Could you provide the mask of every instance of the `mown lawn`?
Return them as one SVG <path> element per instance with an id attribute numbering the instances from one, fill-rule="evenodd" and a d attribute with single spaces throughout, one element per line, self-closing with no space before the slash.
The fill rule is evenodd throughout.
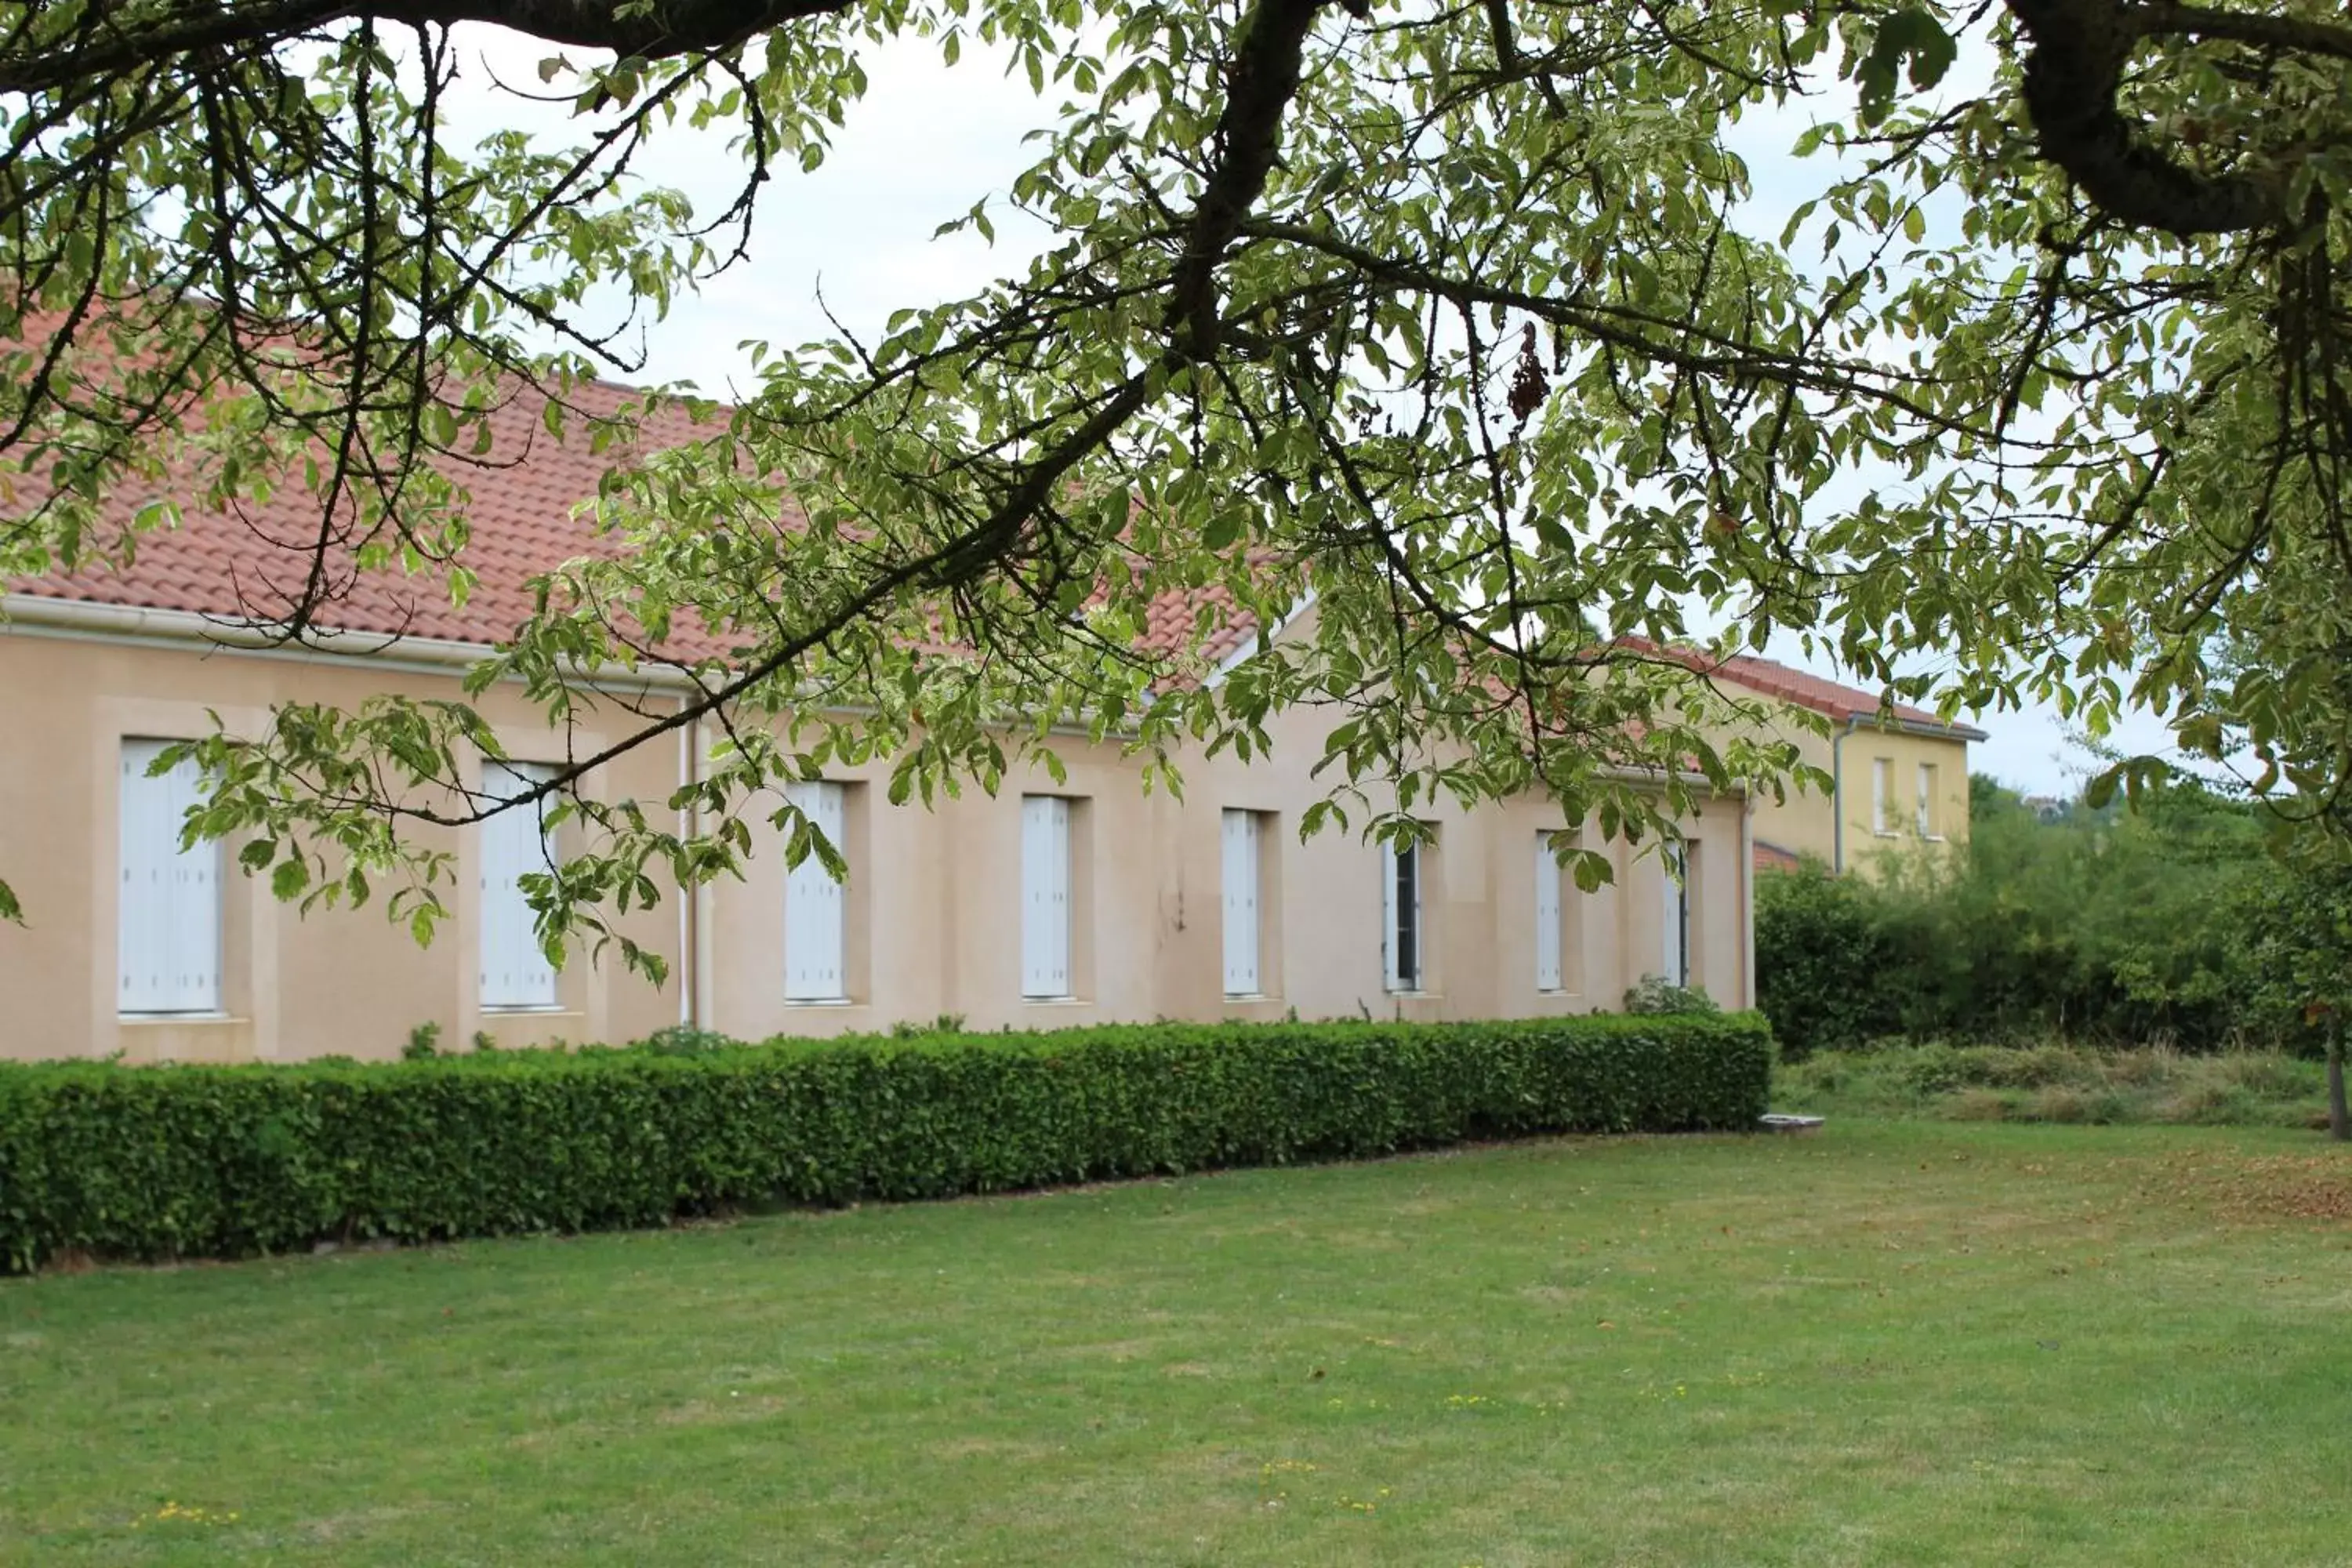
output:
<path id="1" fill-rule="evenodd" d="M 2352 1161 L 2288 1132 L 1841 1123 L 1817 1138 L 1571 1141 L 1337 1168 L 1240 1173 L 1002 1200 L 786 1215 L 677 1231 L 158 1270 L 114 1270 L 0 1283 L 0 1560 L 10 1563 L 2058 1563 L 2272 1564 L 2352 1563 Z"/>

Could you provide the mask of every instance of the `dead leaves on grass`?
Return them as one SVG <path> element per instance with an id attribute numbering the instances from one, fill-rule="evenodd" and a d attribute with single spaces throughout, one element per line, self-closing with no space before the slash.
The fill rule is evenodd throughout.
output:
<path id="1" fill-rule="evenodd" d="M 2250 1222 L 2287 1219 L 2352 1225 L 2352 1152 L 2338 1151 L 2309 1155 L 2249 1155 L 2220 1151 L 2202 1151 L 2147 1163 L 2136 1187 L 2141 1199 L 2202 1210 L 2228 1222 Z"/>

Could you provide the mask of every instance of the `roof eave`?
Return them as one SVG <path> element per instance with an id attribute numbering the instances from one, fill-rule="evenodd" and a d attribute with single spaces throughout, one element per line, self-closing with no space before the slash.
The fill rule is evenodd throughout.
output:
<path id="1" fill-rule="evenodd" d="M 281 628 L 271 623 L 156 607 L 9 593 L 0 594 L 0 633 L 89 637 L 321 664 L 443 674 L 467 668 L 499 651 L 489 644 L 328 627 L 308 631 L 299 644 L 286 641 Z M 656 666 L 633 668 L 616 665 L 582 676 L 599 688 L 688 692 L 698 689 L 684 670 Z"/>
<path id="2" fill-rule="evenodd" d="M 223 619 L 192 612 L 16 594 L 0 594 L 0 637 L 26 635 L 278 659 L 328 666 L 446 677 L 460 673 L 499 651 L 489 644 L 331 629 L 308 634 L 302 644 L 284 643 L 268 623 Z M 595 689 L 609 692 L 658 691 L 683 699 L 706 690 L 683 670 L 656 666 L 630 669 L 615 664 L 580 678 Z M 1092 738 L 1090 730 L 1056 724 L 1048 732 L 1064 737 Z M 1105 737 L 1122 742 L 1135 739 L 1138 731 L 1118 728 Z M 850 713 L 871 710 L 835 704 L 831 710 Z"/>
<path id="3" fill-rule="evenodd" d="M 1854 710 L 1845 716 L 1850 725 L 1859 726 L 1864 724 L 1927 738 L 1958 741 L 1965 742 L 1981 742 L 1990 739 L 1987 731 L 1958 722 L 1925 721 L 1898 716 L 1884 717 L 1878 710 Z"/>

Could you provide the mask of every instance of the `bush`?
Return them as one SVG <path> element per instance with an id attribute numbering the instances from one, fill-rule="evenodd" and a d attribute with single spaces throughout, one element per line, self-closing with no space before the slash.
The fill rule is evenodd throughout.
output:
<path id="1" fill-rule="evenodd" d="M 1629 1015 L 1706 1015 L 1721 1011 L 1703 986 L 1672 984 L 1657 974 L 1644 974 L 1635 985 L 1627 989 L 1622 997 L 1622 1011 Z"/>
<path id="2" fill-rule="evenodd" d="M 647 1047 L 498 1053 L 383 1064 L 139 1068 L 67 1062 L 0 1067 L 0 1268 L 26 1270 L 64 1252 L 135 1259 L 240 1256 L 357 1237 L 415 1241 L 646 1225 L 743 1205 L 921 1198 L 1226 1166 L 1371 1156 L 1476 1139 L 1557 1132 L 1748 1129 L 1765 1110 L 1772 1045 L 1755 1014 L 1634 1018 L 1599 1016 L 1465 1025 L 1146 1026 L 1039 1034 L 730 1045 L 672 1032 Z"/>
<path id="3" fill-rule="evenodd" d="M 1901 1029 L 1898 993 L 1882 980 L 1893 959 L 1892 925 L 1881 910 L 1878 890 L 1858 878 L 1832 878 L 1817 861 L 1792 872 L 1760 876 L 1756 880 L 1754 918 L 1759 1009 L 1768 1016 L 1784 1054 L 1792 1060 L 1819 1050 L 1856 1046 Z"/>
<path id="4" fill-rule="evenodd" d="M 2138 811 L 2076 812 L 2045 824 L 2007 795 L 1972 780 L 1971 840 L 1960 857 L 1881 858 L 1872 876 L 1829 877 L 1820 865 L 1757 879 L 1757 999 L 1790 1058 L 1892 1038 L 2009 1043 L 2058 1037 L 2117 1047 L 2163 1043 L 2199 1052 L 2247 1044 L 2293 1045 L 2280 1020 L 2292 1009 L 2259 1005 L 2275 964 L 2250 937 L 2249 900 L 2278 881 L 2258 819 L 2249 808 L 2185 784 L 2146 799 Z"/>

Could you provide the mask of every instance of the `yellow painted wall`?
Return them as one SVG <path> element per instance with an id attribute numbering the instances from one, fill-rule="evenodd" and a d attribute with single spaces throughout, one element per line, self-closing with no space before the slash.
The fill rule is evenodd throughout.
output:
<path id="1" fill-rule="evenodd" d="M 1865 876 L 1875 875 L 1888 856 L 1916 856 L 1923 851 L 1950 853 L 1966 847 L 1969 827 L 1967 745 L 1962 741 L 1881 729 L 1866 723 L 1837 737 L 1843 864 L 1847 870 Z M 1879 819 L 1874 774 L 1883 762 L 1891 782 L 1884 820 Z M 1920 769 L 1933 769 L 1927 822 L 1920 822 Z"/>
<path id="2" fill-rule="evenodd" d="M 1790 786 L 1784 801 L 1759 794 L 1755 809 L 1754 837 L 1760 842 L 1863 875 L 1874 875 L 1874 863 L 1888 854 L 1948 853 L 1966 846 L 1969 833 L 1968 742 L 1958 736 L 1927 735 L 1864 721 L 1856 727 L 1841 722 L 1826 737 L 1807 729 L 1792 714 L 1776 736 L 1795 741 L 1805 762 L 1833 778 L 1837 791 Z M 1890 765 L 1893 784 L 1885 832 L 1874 821 L 1874 763 L 1882 759 Z M 1922 836 L 1917 826 L 1918 769 L 1924 765 L 1935 769 L 1931 835 Z M 1746 723 L 1738 731 L 1754 738 L 1760 727 Z"/>

